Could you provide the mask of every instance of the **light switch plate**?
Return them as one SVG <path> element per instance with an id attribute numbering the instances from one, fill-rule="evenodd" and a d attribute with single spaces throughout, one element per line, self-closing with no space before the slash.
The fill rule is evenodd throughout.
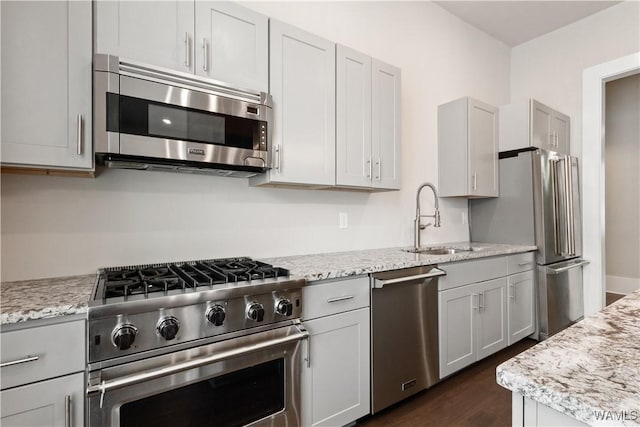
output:
<path id="1" fill-rule="evenodd" d="M 339 215 L 339 228 L 342 229 L 347 229 L 348 227 L 348 213 L 346 212 L 340 212 Z"/>

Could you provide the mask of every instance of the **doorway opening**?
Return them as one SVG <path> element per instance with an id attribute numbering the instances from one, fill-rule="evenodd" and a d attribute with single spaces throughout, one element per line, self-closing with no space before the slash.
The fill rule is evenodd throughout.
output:
<path id="1" fill-rule="evenodd" d="M 605 178 L 605 257 L 606 303 L 608 304 L 640 288 L 640 101 L 640 73 L 607 82 L 605 86 L 605 125 L 604 148 Z"/>

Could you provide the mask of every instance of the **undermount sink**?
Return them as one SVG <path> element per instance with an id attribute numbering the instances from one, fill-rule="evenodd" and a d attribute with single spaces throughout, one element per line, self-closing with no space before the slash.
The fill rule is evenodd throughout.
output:
<path id="1" fill-rule="evenodd" d="M 484 248 L 464 247 L 452 247 L 442 246 L 440 247 L 424 247 L 417 249 L 413 248 L 409 249 L 405 249 L 404 251 L 413 253 L 433 255 L 446 255 L 459 253 L 464 252 L 469 252 L 481 250 Z"/>

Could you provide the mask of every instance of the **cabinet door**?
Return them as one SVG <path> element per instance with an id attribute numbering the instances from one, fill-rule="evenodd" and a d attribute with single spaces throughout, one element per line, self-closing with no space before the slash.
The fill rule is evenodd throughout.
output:
<path id="1" fill-rule="evenodd" d="M 500 278 L 475 285 L 479 295 L 479 312 L 477 328 L 477 359 L 479 360 L 507 346 L 507 317 L 506 278 Z"/>
<path id="2" fill-rule="evenodd" d="M 554 111 L 554 112 L 551 118 L 551 130 L 554 140 L 555 151 L 557 151 L 566 154 L 570 154 L 570 121 L 569 117 L 561 113 Z"/>
<path id="3" fill-rule="evenodd" d="M 96 2 L 96 53 L 112 54 L 128 59 L 185 72 L 194 72 L 194 2 L 179 0 L 153 1 L 100 0 Z"/>
<path id="4" fill-rule="evenodd" d="M 231 2 L 213 1 L 202 1 L 196 0 L 195 5 L 196 11 L 195 20 L 196 74 L 231 84 L 238 87 L 268 92 L 268 17 Z"/>
<path id="5" fill-rule="evenodd" d="M 1 11 L 1 118 L 1 155 L 3 164 L 12 164 L 69 168 L 93 168 L 93 153 L 91 144 L 92 24 L 92 5 L 90 1 L 1 1 Z"/>
<path id="6" fill-rule="evenodd" d="M 336 185 L 343 185 L 365 187 L 371 187 L 373 168 L 371 148 L 372 137 L 371 132 L 371 57 L 344 46 L 338 45 L 336 51 Z"/>
<path id="7" fill-rule="evenodd" d="M 304 363 L 302 378 L 303 426 L 336 426 L 350 423 L 370 412 L 370 329 L 369 308 L 363 308 L 356 310 L 304 322 L 305 326 L 310 333 L 309 343 L 310 347 L 310 368 Z"/>
<path id="8" fill-rule="evenodd" d="M 272 145 L 272 150 L 275 160 L 269 178 L 272 183 L 285 183 L 319 185 L 335 185 L 335 44 L 329 41 L 273 19 L 270 23 L 270 64 L 271 90 L 274 106 L 274 119 Z"/>
<path id="9" fill-rule="evenodd" d="M 400 116 L 401 80 L 400 69 L 374 59 L 372 65 L 372 137 L 373 187 L 384 189 L 400 189 L 400 149 L 401 139 Z"/>
<path id="10" fill-rule="evenodd" d="M 552 150 L 555 149 L 552 139 L 551 128 L 551 119 L 553 111 L 548 107 L 535 100 L 531 100 L 530 108 L 531 118 L 530 122 L 531 124 L 531 145 L 539 148 L 543 148 Z"/>
<path id="11" fill-rule="evenodd" d="M 498 110 L 494 107 L 469 98 L 468 110 L 469 130 L 469 165 L 470 189 L 469 194 L 473 196 L 498 197 Z"/>
<path id="12" fill-rule="evenodd" d="M 0 393 L 1 409 L 1 423 L 4 427 L 23 426 L 80 426 L 84 424 L 84 373 L 80 373 L 40 382 L 5 390 Z"/>
<path id="13" fill-rule="evenodd" d="M 535 329 L 534 318 L 535 309 L 534 290 L 534 271 L 532 270 L 523 273 L 512 275 L 507 278 L 508 308 L 508 346 L 520 340 L 533 333 Z"/>
<path id="14" fill-rule="evenodd" d="M 439 292 L 439 346 L 440 378 L 443 378 L 476 361 L 476 350 L 475 335 L 479 296 L 471 284 L 444 291 Z"/>

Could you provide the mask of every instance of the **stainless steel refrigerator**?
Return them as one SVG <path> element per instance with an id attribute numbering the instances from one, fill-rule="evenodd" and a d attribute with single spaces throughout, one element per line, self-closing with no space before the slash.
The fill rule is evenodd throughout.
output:
<path id="1" fill-rule="evenodd" d="M 583 289 L 582 266 L 589 263 L 582 258 L 581 231 L 581 216 L 577 158 L 547 150 L 532 147 L 519 150 L 501 152 L 499 156 L 500 176 L 500 197 L 490 199 L 475 199 L 469 201 L 471 241 L 478 242 L 537 245 L 537 306 L 539 339 L 545 339 L 583 318 Z"/>

